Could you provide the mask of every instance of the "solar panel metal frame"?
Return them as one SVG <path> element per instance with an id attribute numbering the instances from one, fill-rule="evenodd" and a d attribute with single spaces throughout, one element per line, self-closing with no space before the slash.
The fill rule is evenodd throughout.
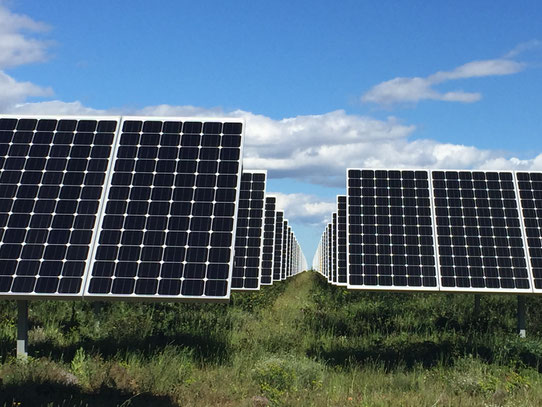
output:
<path id="1" fill-rule="evenodd" d="M 108 178 L 108 174 L 112 167 L 112 162 L 111 158 L 114 154 L 115 146 L 121 126 L 122 117 L 117 115 L 65 115 L 37 114 L 33 115 L 29 114 L 0 114 L 0 119 L 13 119 L 22 120 L 26 119 L 45 120 L 73 120 L 78 123 L 82 121 L 115 121 L 117 125 L 113 135 L 113 139 L 108 159 L 109 161 L 105 173 L 105 178 L 101 186 L 102 190 L 101 196 L 98 200 L 98 209 L 95 215 L 94 227 L 92 230 L 92 235 L 87 256 L 83 273 L 81 277 L 81 285 L 78 293 L 49 293 L 45 294 L 32 292 L 28 293 L 0 293 L 0 298 L 11 299 L 30 299 L 28 298 L 43 299 L 78 300 L 83 298 L 86 280 L 89 273 L 93 253 L 92 249 L 98 236 L 97 230 L 101 220 L 100 216 L 102 208 L 105 206 L 104 193 L 107 188 Z M 73 133 L 78 132 L 74 129 Z M 39 278 L 37 274 L 35 278 Z"/>
<path id="2" fill-rule="evenodd" d="M 431 201 L 433 208 L 433 222 L 437 259 L 437 263 L 439 279 L 439 290 L 443 292 L 474 293 L 491 293 L 514 294 L 520 295 L 533 293 L 534 285 L 533 276 L 529 257 L 527 242 L 525 235 L 525 228 L 523 222 L 524 221 L 520 199 L 519 190 L 516 173 L 525 171 L 499 170 L 476 170 L 454 169 L 429 169 L 430 177 Z M 510 288 L 483 288 L 461 287 L 444 287 L 441 283 L 442 279 L 441 274 L 440 249 L 442 245 L 438 244 L 437 221 L 436 209 L 433 182 L 433 172 L 470 172 L 468 173 L 480 172 L 485 174 L 490 173 L 508 173 L 512 174 L 512 181 L 514 188 L 517 214 L 520 224 L 518 228 L 521 232 L 521 238 L 523 242 L 523 247 L 526 264 L 527 276 L 530 285 L 529 289 Z"/>
<path id="3" fill-rule="evenodd" d="M 440 288 L 440 273 L 438 260 L 438 256 L 435 224 L 434 207 L 432 188 L 431 170 L 426 169 L 398 168 L 369 168 L 371 167 L 356 168 L 348 167 L 346 170 L 346 217 L 346 228 L 347 240 L 346 244 L 347 250 L 347 288 L 352 290 L 375 291 L 395 291 L 418 292 L 437 292 Z M 350 170 L 362 171 L 366 170 L 371 171 L 422 171 L 427 173 L 430 207 L 430 215 L 432 223 L 433 256 L 435 263 L 435 271 L 436 287 L 420 286 L 402 286 L 388 285 L 384 286 L 376 285 L 352 285 L 350 282 L 350 257 L 349 230 L 350 222 L 349 224 L 350 210 L 348 188 L 348 175 Z"/>
<path id="4" fill-rule="evenodd" d="M 102 193 L 102 197 L 104 204 L 100 211 L 98 228 L 95 233 L 95 238 L 94 245 L 91 250 L 92 255 L 90 259 L 86 280 L 83 284 L 84 288 L 83 297 L 86 300 L 110 300 L 159 302 L 163 301 L 174 302 L 214 302 L 219 303 L 228 302 L 231 295 L 231 284 L 234 256 L 234 250 L 237 222 L 237 213 L 239 202 L 245 132 L 246 126 L 244 119 L 240 119 L 223 117 L 195 117 L 173 116 L 121 116 L 118 128 L 108 174 L 106 176 L 106 187 Z M 181 121 L 183 124 L 187 122 L 200 122 L 203 124 L 207 122 L 236 123 L 242 124 L 241 136 L 240 153 L 238 162 L 236 195 L 234 206 L 232 238 L 226 296 L 188 296 L 180 294 L 176 296 L 162 295 L 121 294 L 95 294 L 88 291 L 91 281 L 91 272 L 96 259 L 96 252 L 99 246 L 98 240 L 102 230 L 102 225 L 105 212 L 105 204 L 108 200 L 115 164 L 118 158 L 118 153 L 123 126 L 125 121 L 139 121 L 143 122 L 148 121 Z"/>

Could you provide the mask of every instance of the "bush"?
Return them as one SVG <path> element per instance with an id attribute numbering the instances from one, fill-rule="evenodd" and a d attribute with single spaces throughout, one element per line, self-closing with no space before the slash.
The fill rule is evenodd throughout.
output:
<path id="1" fill-rule="evenodd" d="M 277 356 L 274 356 L 261 360 L 252 371 L 252 377 L 258 384 L 263 394 L 271 400 L 277 402 L 285 393 L 298 391 L 301 389 L 314 389 L 322 387 L 323 378 L 323 367 L 315 361 L 305 358 L 289 356 L 281 357 Z"/>

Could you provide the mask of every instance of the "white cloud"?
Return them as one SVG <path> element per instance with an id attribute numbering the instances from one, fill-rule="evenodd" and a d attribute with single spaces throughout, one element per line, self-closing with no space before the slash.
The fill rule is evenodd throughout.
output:
<path id="1" fill-rule="evenodd" d="M 40 33 L 48 30 L 47 26 L 26 16 L 13 13 L 0 3 L 0 110 L 7 111 L 11 106 L 25 101 L 30 97 L 52 96 L 52 89 L 39 86 L 30 82 L 20 82 L 4 72 L 3 69 L 29 63 L 42 61 L 46 59 L 46 50 L 50 43 L 31 37 L 30 33 Z"/>
<path id="2" fill-rule="evenodd" d="M 528 51 L 532 49 L 540 48 L 542 45 L 542 41 L 536 40 L 532 40 L 518 44 L 514 49 L 505 54 L 503 58 L 513 58 L 524 52 Z"/>
<path id="3" fill-rule="evenodd" d="M 329 221 L 330 214 L 337 209 L 335 201 L 324 201 L 319 197 L 310 194 L 298 193 L 286 194 L 278 192 L 267 192 L 271 195 L 276 196 L 277 200 L 277 210 L 283 210 L 285 214 L 285 218 L 290 220 L 295 219 L 296 222 L 319 226 Z"/>
<path id="4" fill-rule="evenodd" d="M 44 88 L 36 85 L 30 82 L 19 82 L 0 70 L 0 109 L 7 112 L 10 108 L 18 103 L 25 101 L 28 97 L 35 97 L 48 96 L 52 95 L 52 88 Z"/>
<path id="5" fill-rule="evenodd" d="M 426 77 L 400 77 L 380 83 L 369 90 L 361 97 L 362 101 L 386 105 L 397 103 L 414 103 L 424 100 L 434 100 L 470 103 L 478 101 L 482 97 L 480 93 L 466 92 L 459 90 L 448 92 L 440 92 L 433 87 L 437 85 L 448 81 L 480 77 L 508 75 L 518 73 L 524 69 L 525 65 L 519 62 L 503 58 L 502 59 L 482 60 L 469 62 L 450 71 L 440 71 Z"/>
<path id="6" fill-rule="evenodd" d="M 48 30 L 48 26 L 42 23 L 35 21 L 27 16 L 13 13 L 4 6 L 0 4 L 0 67 L 2 69 L 30 63 L 44 61 L 47 56 L 46 51 L 50 44 L 50 42 L 34 38 L 29 35 L 31 33 L 42 33 Z"/>

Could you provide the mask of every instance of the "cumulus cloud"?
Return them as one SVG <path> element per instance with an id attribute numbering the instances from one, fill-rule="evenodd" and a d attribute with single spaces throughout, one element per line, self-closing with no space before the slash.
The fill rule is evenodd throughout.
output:
<path id="1" fill-rule="evenodd" d="M 49 29 L 47 25 L 36 21 L 27 16 L 13 13 L 4 6 L 0 4 L 0 69 L 7 68 L 30 63 L 44 61 L 47 57 L 47 52 L 50 42 L 35 38 L 30 35 L 33 33 L 43 33 Z"/>
<path id="2" fill-rule="evenodd" d="M 0 109 L 3 111 L 8 111 L 13 106 L 20 102 L 24 101 L 30 97 L 34 97 L 49 96 L 53 93 L 51 88 L 46 88 L 38 86 L 30 82 L 19 82 L 0 70 Z"/>
<path id="3" fill-rule="evenodd" d="M 424 100 L 435 100 L 455 102 L 470 103 L 480 100 L 482 96 L 481 93 L 458 90 L 447 92 L 439 92 L 434 86 L 453 80 L 506 75 L 518 73 L 525 68 L 525 64 L 506 58 L 487 60 L 481 60 L 469 62 L 450 71 L 440 71 L 426 77 L 399 77 L 378 84 L 369 90 L 361 97 L 362 101 L 386 105 L 391 105 L 397 103 L 414 103 Z"/>
<path id="4" fill-rule="evenodd" d="M 296 222 L 319 226 L 328 221 L 331 213 L 336 210 L 336 201 L 326 201 L 314 195 L 301 193 L 296 193 L 286 194 L 278 192 L 267 192 L 271 195 L 276 196 L 277 200 L 277 209 L 285 212 L 286 218 L 290 220 L 295 219 Z"/>
<path id="5" fill-rule="evenodd" d="M 52 95 L 52 89 L 41 87 L 30 82 L 20 82 L 4 72 L 4 69 L 24 64 L 46 60 L 47 42 L 32 37 L 30 33 L 41 33 L 49 29 L 45 24 L 35 21 L 27 16 L 12 13 L 4 6 L 0 4 L 0 110 L 5 111 L 15 104 L 23 102 L 30 97 L 40 97 Z"/>

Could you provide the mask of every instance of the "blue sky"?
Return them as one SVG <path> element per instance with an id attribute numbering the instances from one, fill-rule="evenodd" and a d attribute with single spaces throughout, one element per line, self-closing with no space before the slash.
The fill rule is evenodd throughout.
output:
<path id="1" fill-rule="evenodd" d="M 270 177 L 268 189 L 279 194 L 279 199 L 292 223 L 309 262 L 337 195 L 343 191 L 345 167 L 513 168 L 542 170 L 542 6 L 539 1 L 405 1 L 229 1 L 59 1 L 0 0 L 0 110 L 4 112 L 61 113 L 115 113 L 237 115 L 247 118 L 246 167 L 268 169 Z"/>

